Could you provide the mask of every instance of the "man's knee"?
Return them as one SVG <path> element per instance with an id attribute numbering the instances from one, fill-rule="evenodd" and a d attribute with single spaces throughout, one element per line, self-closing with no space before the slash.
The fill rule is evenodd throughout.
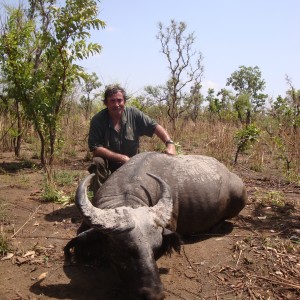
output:
<path id="1" fill-rule="evenodd" d="M 108 170 L 108 165 L 107 160 L 106 160 L 101 157 L 94 157 L 92 163 L 88 169 L 89 173 L 94 173 L 97 175 L 93 178 L 92 183 L 92 190 L 95 192 L 107 179 L 110 175 L 111 173 L 109 169 Z"/>

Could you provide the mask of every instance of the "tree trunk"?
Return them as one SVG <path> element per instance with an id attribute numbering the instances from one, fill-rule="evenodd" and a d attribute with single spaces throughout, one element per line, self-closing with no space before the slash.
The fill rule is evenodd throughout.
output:
<path id="1" fill-rule="evenodd" d="M 239 146 L 238 145 L 237 150 L 235 155 L 234 164 L 237 164 L 238 156 L 240 152 L 241 148 L 241 146 Z"/>
<path id="2" fill-rule="evenodd" d="M 22 117 L 20 112 L 19 103 L 17 100 L 16 105 L 17 123 L 17 133 L 18 133 L 16 138 L 14 142 L 14 150 L 15 156 L 19 158 L 20 156 L 21 147 L 23 131 L 22 124 Z"/>
<path id="3" fill-rule="evenodd" d="M 248 127 L 251 123 L 251 112 L 249 108 L 246 113 L 246 128 L 248 128 Z"/>

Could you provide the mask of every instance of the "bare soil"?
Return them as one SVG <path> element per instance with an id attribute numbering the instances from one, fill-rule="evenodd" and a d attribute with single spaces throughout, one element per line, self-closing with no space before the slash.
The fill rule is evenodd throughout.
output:
<path id="1" fill-rule="evenodd" d="M 286 182 L 277 175 L 267 176 L 251 171 L 247 167 L 239 165 L 233 170 L 242 177 L 246 184 L 249 196 L 249 202 L 239 216 L 227 222 L 215 232 L 198 235 L 185 241 L 180 254 L 175 253 L 170 257 L 163 257 L 158 262 L 161 278 L 165 288 L 166 299 L 300 299 L 300 187 Z M 0 153 L 0 203 L 6 212 L 1 217 L 0 230 L 9 240 L 10 250 L 0 257 L 0 299 L 83 299 L 124 299 L 122 285 L 108 266 L 80 265 L 71 265 L 64 262 L 63 247 L 75 234 L 81 220 L 77 211 L 73 205 L 66 206 L 41 200 L 43 185 L 43 172 L 37 168 L 28 168 L 24 162 L 15 160 L 12 153 Z M 60 163 L 57 168 L 63 170 L 76 170 L 84 172 L 89 164 L 78 158 Z M 72 193 L 76 190 L 77 180 L 72 185 L 60 187 L 67 193 Z"/>

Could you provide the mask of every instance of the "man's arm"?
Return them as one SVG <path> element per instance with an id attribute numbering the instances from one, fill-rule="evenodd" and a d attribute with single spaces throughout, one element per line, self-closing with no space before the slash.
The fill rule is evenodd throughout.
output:
<path id="1" fill-rule="evenodd" d="M 92 153 L 93 153 L 93 157 L 98 157 L 100 156 L 109 160 L 117 162 L 121 162 L 123 164 L 129 160 L 129 157 L 123 154 L 120 154 L 112 151 L 104 147 L 98 147 L 94 149 Z"/>
<path id="2" fill-rule="evenodd" d="M 168 154 L 172 155 L 176 155 L 176 149 L 174 144 L 166 130 L 160 125 L 158 124 L 156 127 L 154 132 L 161 140 L 166 146 L 166 148 L 165 153 Z"/>

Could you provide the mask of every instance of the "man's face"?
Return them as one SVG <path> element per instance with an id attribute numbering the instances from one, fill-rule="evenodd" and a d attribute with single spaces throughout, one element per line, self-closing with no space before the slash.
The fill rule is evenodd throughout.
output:
<path id="1" fill-rule="evenodd" d="M 123 94 L 120 92 L 118 92 L 109 97 L 108 98 L 106 106 L 107 106 L 109 113 L 112 118 L 117 118 L 121 117 L 124 110 L 125 102 Z"/>

